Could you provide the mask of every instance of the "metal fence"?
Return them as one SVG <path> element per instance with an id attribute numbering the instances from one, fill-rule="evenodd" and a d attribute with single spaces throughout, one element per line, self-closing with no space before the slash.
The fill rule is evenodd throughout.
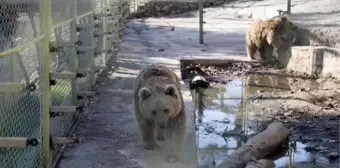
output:
<path id="1" fill-rule="evenodd" d="M 144 8 L 145 5 L 151 2 L 161 2 L 163 1 L 170 4 L 174 2 L 195 2 L 200 0 L 130 0 L 130 10 L 131 12 L 135 12 L 139 11 L 139 10 Z"/>
<path id="2" fill-rule="evenodd" d="M 52 167 L 52 158 L 56 160 L 59 149 L 65 144 L 76 140 L 68 137 L 71 129 L 82 114 L 82 108 L 88 97 L 95 95 L 89 90 L 95 84 L 96 74 L 108 66 L 114 66 L 119 46 L 120 39 L 123 34 L 124 23 L 129 13 L 129 2 L 124 0 L 0 0 L 0 7 L 0 168 L 27 168 Z"/>
<path id="3" fill-rule="evenodd" d="M 130 11 L 133 12 L 137 12 L 140 7 L 143 6 L 153 0 L 130 0 Z"/>

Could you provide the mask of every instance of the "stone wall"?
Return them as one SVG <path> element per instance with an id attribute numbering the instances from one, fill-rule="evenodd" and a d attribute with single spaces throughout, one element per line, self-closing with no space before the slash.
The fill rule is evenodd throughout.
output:
<path id="1" fill-rule="evenodd" d="M 296 39 L 293 47 L 289 47 L 277 49 L 275 56 L 277 56 L 280 63 L 281 64 L 288 69 L 293 70 L 299 72 L 305 73 L 311 76 L 330 76 L 340 78 L 340 47 L 340 27 L 333 27 L 325 25 L 312 26 L 309 24 L 305 24 L 300 21 L 294 21 L 299 20 L 291 15 L 286 16 L 295 23 L 298 27 L 296 34 Z"/>
<path id="2" fill-rule="evenodd" d="M 279 61 L 282 64 L 287 68 L 295 71 L 305 73 L 311 76 L 325 76 L 329 77 L 330 76 L 340 78 L 340 49 L 335 47 L 321 46 L 295 46 L 286 50 L 278 51 Z"/>
<path id="3" fill-rule="evenodd" d="M 339 47 L 340 45 L 340 21 L 339 17 L 338 19 L 333 18 L 333 19 L 335 23 L 332 25 L 328 23 L 328 19 L 327 22 L 319 19 L 314 21 L 312 19 L 314 18 L 305 18 L 301 16 L 298 14 L 289 14 L 287 17 L 294 22 L 294 24 L 298 25 L 300 31 L 298 34 L 300 39 L 302 39 L 302 40 L 299 45 L 323 46 Z M 322 13 L 315 15 L 320 17 L 324 14 Z M 334 16 L 332 17 L 336 17 L 338 16 Z M 311 20 L 313 21 L 308 21 Z M 327 23 L 322 23 L 325 22 Z"/>
<path id="4" fill-rule="evenodd" d="M 158 17 L 171 15 L 180 14 L 191 11 L 198 10 L 198 1 L 179 1 L 171 0 L 173 1 L 168 0 L 164 1 L 163 0 L 161 1 L 152 1 L 148 2 L 143 5 L 139 6 L 138 7 L 136 12 L 130 12 L 130 14 L 129 18 L 154 17 Z M 215 6 L 223 3 L 227 1 L 232 1 L 230 0 L 203 0 L 204 4 L 204 8 L 205 7 Z"/>

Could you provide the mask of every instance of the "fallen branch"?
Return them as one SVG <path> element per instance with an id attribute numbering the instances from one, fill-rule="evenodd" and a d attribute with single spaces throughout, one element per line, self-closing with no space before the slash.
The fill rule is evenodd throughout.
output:
<path id="1" fill-rule="evenodd" d="M 216 167 L 219 168 L 245 168 L 249 162 L 253 161 L 257 162 L 262 159 L 266 156 L 270 154 L 278 148 L 280 144 L 281 144 L 289 137 L 289 131 L 282 123 L 276 122 L 269 125 L 267 129 L 254 136 L 248 140 L 246 144 L 245 144 L 237 150 L 229 157 L 222 161 L 223 162 Z"/>
<path id="2" fill-rule="evenodd" d="M 275 168 L 276 165 L 272 160 L 262 159 L 258 161 L 252 161 L 248 162 L 247 166 L 244 168 Z"/>

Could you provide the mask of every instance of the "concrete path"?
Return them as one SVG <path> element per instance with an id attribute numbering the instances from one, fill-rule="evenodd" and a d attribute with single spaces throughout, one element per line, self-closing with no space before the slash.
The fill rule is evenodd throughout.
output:
<path id="1" fill-rule="evenodd" d="M 103 83 L 97 86 L 97 91 L 101 92 L 97 101 L 92 103 L 87 109 L 87 113 L 85 118 L 79 125 L 75 132 L 77 136 L 84 137 L 84 141 L 79 144 L 74 144 L 69 146 L 64 153 L 59 164 L 59 168 L 135 168 L 139 167 L 148 168 L 197 168 L 197 153 L 195 129 L 193 118 L 194 112 L 193 104 L 187 86 L 183 85 L 183 92 L 189 120 L 188 136 L 183 155 L 180 162 L 172 164 L 165 161 L 165 153 L 160 151 L 152 152 L 144 150 L 136 124 L 133 111 L 133 99 L 132 94 L 133 82 L 139 70 L 146 65 L 153 63 L 161 63 L 173 68 L 176 73 L 180 76 L 179 59 L 184 58 L 222 58 L 234 56 L 245 59 L 245 40 L 244 36 L 246 29 L 251 21 L 247 18 L 241 19 L 234 15 L 230 15 L 223 17 L 213 16 L 207 19 L 205 42 L 209 45 L 199 45 L 198 19 L 196 11 L 192 16 L 182 16 L 179 18 L 152 18 L 144 20 L 134 20 L 126 25 L 126 34 L 122 43 L 121 50 L 118 57 L 118 70 L 110 74 L 103 75 L 97 80 Z M 175 27 L 173 32 L 170 26 Z"/>
<path id="2" fill-rule="evenodd" d="M 159 60 L 155 61 L 148 57 L 153 53 L 149 51 L 150 47 L 148 42 L 140 36 L 137 29 L 132 28 L 128 28 L 125 40 L 122 45 L 122 50 L 119 54 L 118 64 L 120 69 L 111 74 L 107 73 L 97 80 L 103 83 L 97 87 L 97 91 L 101 93 L 97 101 L 89 107 L 89 112 L 84 121 L 80 124 L 75 133 L 78 136 L 84 136 L 84 142 L 80 144 L 76 144 L 67 148 L 59 164 L 59 168 L 108 168 L 115 167 L 130 168 L 145 167 L 150 168 L 155 167 L 174 168 L 172 167 L 193 168 L 197 167 L 196 143 L 193 118 L 193 109 L 187 89 L 183 85 L 184 97 L 189 117 L 189 130 L 187 143 L 182 158 L 181 162 L 171 164 L 166 162 L 165 153 L 161 151 L 144 151 L 134 116 L 133 105 L 133 83 L 138 71 L 147 65 L 153 62 L 163 63 L 172 68 L 179 74 L 179 62 L 174 59 Z"/>
<path id="3" fill-rule="evenodd" d="M 98 85 L 97 90 L 101 93 L 97 101 L 90 105 L 87 109 L 87 114 L 85 118 L 79 125 L 75 133 L 78 136 L 84 136 L 84 142 L 78 144 L 70 145 L 64 153 L 59 164 L 60 168 L 153 168 L 197 168 L 197 155 L 195 129 L 193 120 L 194 108 L 187 87 L 183 85 L 183 91 L 187 112 L 189 115 L 189 127 L 187 144 L 181 162 L 174 164 L 167 163 L 164 157 L 165 153 L 161 152 L 152 152 L 144 150 L 136 125 L 133 112 L 132 88 L 134 79 L 141 68 L 152 63 L 161 63 L 173 68 L 175 72 L 179 75 L 179 59 L 184 58 L 222 58 L 234 56 L 245 59 L 245 39 L 244 37 L 246 29 L 253 20 L 248 18 L 249 14 L 245 10 L 259 3 L 257 8 L 252 8 L 251 13 L 256 14 L 253 18 L 261 18 L 262 8 L 260 3 L 275 2 L 278 0 L 256 1 L 242 3 L 243 7 L 237 7 L 237 3 L 230 5 L 236 5 L 227 9 L 221 7 L 206 9 L 205 20 L 207 23 L 204 28 L 206 32 L 205 39 L 206 45 L 199 45 L 198 18 L 196 12 L 189 14 L 185 14 L 178 18 L 151 18 L 143 20 L 134 20 L 127 24 L 126 29 L 126 34 L 118 58 L 118 63 L 119 69 L 113 73 L 101 76 L 98 80 L 102 82 L 102 85 Z M 267 16 L 276 13 L 276 8 L 264 14 Z M 262 4 L 267 11 L 269 4 Z M 285 7 L 284 3 L 279 3 L 280 8 Z M 175 28 L 173 32 L 171 26 Z"/>

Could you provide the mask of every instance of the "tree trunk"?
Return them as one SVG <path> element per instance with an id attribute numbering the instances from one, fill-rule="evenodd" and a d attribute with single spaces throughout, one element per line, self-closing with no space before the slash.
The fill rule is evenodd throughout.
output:
<path id="1" fill-rule="evenodd" d="M 246 144 L 245 144 L 224 160 L 216 168 L 245 168 L 250 161 L 259 160 L 276 150 L 279 145 L 287 139 L 289 135 L 289 131 L 281 122 L 276 122 L 269 125 L 267 129 L 261 132 L 248 140 Z"/>
<path id="2" fill-rule="evenodd" d="M 245 167 L 248 168 L 275 168 L 276 165 L 275 164 L 272 160 L 262 159 L 258 161 L 252 161 L 248 162 L 247 166 Z"/>

